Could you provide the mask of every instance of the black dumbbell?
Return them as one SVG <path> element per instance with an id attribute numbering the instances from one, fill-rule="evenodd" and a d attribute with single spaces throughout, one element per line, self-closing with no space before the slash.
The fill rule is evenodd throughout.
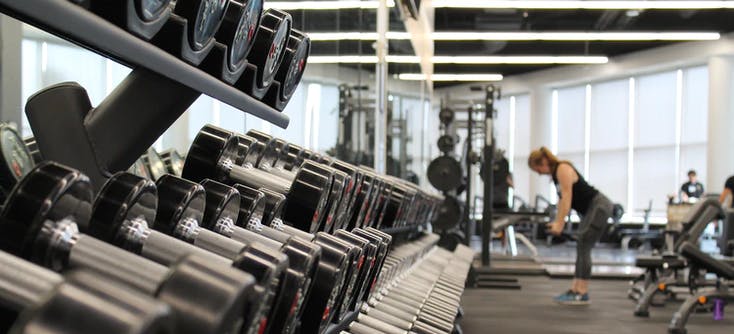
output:
<path id="1" fill-rule="evenodd" d="M 273 81 L 278 70 L 281 65 L 290 33 L 292 22 L 290 14 L 276 9 L 270 8 L 263 13 L 258 30 L 258 32 L 253 43 L 253 48 L 247 57 L 248 67 L 235 86 L 250 95 L 258 99 L 263 99 Z"/>
<path id="2" fill-rule="evenodd" d="M 44 162 L 37 166 L 17 184 L 3 208 L 0 226 L 0 248 L 11 253 L 56 271 L 80 268 L 87 269 L 110 276 L 131 287 L 169 304 L 176 315 L 177 330 L 190 333 L 223 332 L 239 329 L 247 296 L 252 290 L 254 281 L 250 275 L 215 264 L 194 256 L 186 257 L 170 267 L 163 266 L 78 232 L 78 226 L 86 226 L 90 217 L 92 205 L 92 188 L 88 178 L 79 172 L 56 163 Z"/>
<path id="3" fill-rule="evenodd" d="M 302 318 L 310 317 L 315 314 L 330 315 L 332 311 L 337 308 L 338 297 L 342 291 L 347 289 L 345 282 L 350 272 L 352 263 L 349 254 L 345 254 L 343 249 L 336 249 L 330 244 L 325 244 L 321 241 L 315 239 L 314 235 L 293 228 L 281 230 L 261 224 L 262 218 L 262 213 L 271 211 L 267 208 L 274 208 L 275 218 L 271 217 L 277 227 L 279 219 L 277 216 L 278 208 L 283 206 L 278 203 L 284 201 L 283 196 L 265 189 L 256 190 L 242 185 L 235 185 L 242 196 L 240 215 L 237 225 L 252 232 L 261 234 L 260 238 L 265 237 L 282 242 L 289 242 L 293 247 L 308 250 L 313 240 L 322 250 L 322 259 L 312 281 L 312 286 L 304 298 L 306 306 L 301 309 L 302 313 L 308 311 L 308 315 Z M 321 323 L 307 321 L 302 326 L 315 330 L 320 327 Z M 323 323 L 328 323 L 328 319 L 322 319 Z"/>
<path id="4" fill-rule="evenodd" d="M 170 309 L 166 304 L 121 286 L 114 281 L 102 276 L 80 271 L 69 274 L 65 278 L 51 271 L 4 252 L 0 252 L 0 290 L 0 333 L 30 333 L 42 328 L 47 333 L 124 333 L 133 334 L 174 332 L 175 328 Z"/>
<path id="5" fill-rule="evenodd" d="M 226 8 L 230 0 L 178 0 L 172 5 L 173 13 L 160 30 L 151 40 L 153 44 L 179 58 L 195 66 L 200 64 L 213 48 L 215 42 L 214 37 L 223 20 Z"/>
<path id="6" fill-rule="evenodd" d="M 274 81 L 264 98 L 263 101 L 277 110 L 283 110 L 292 96 L 301 80 L 305 69 L 310 51 L 311 42 L 309 37 L 302 32 L 292 28 L 290 34 L 284 53 L 282 63 L 275 76 Z"/>
<path id="7" fill-rule="evenodd" d="M 263 0 L 247 0 L 245 1 L 229 1 L 224 16 L 222 23 L 215 36 L 216 42 L 212 50 L 204 60 L 199 67 L 206 72 L 218 78 L 231 85 L 235 84 L 244 72 L 247 65 L 247 57 L 252 47 L 260 22 L 263 9 Z"/>
<path id="8" fill-rule="evenodd" d="M 246 310 L 247 317 L 243 326 L 250 333 L 258 332 L 263 318 L 267 318 L 267 305 L 260 305 L 268 301 L 263 296 L 270 294 L 271 282 L 277 278 L 277 267 L 273 264 L 265 263 L 257 254 L 257 250 L 253 250 L 245 245 L 219 246 L 238 249 L 239 255 L 233 259 L 226 258 L 204 249 L 166 235 L 148 227 L 155 222 L 158 199 L 155 185 L 152 181 L 141 178 L 132 174 L 120 172 L 116 174 L 106 182 L 96 199 L 89 227 L 89 234 L 102 240 L 164 265 L 172 265 L 181 258 L 192 254 L 205 259 L 212 263 L 220 263 L 224 266 L 231 266 L 255 275 L 258 285 L 250 296 Z"/>
<path id="9" fill-rule="evenodd" d="M 161 28 L 166 22 L 170 16 L 171 12 L 170 8 L 171 0 L 126 0 L 118 1 L 96 0 L 87 0 L 87 8 L 96 14 L 132 33 L 146 40 L 151 39 Z"/>
<path id="10" fill-rule="evenodd" d="M 204 228 L 205 225 L 210 227 L 220 224 L 226 224 L 237 219 L 238 209 L 230 202 L 215 203 L 222 206 L 218 211 L 219 215 L 211 217 L 212 221 L 205 222 L 203 218 L 206 207 L 206 193 L 203 187 L 199 184 L 168 174 L 159 179 L 156 183 L 158 194 L 158 206 L 155 222 L 152 227 L 156 230 L 207 250 L 224 257 L 239 262 L 245 262 L 241 265 L 252 266 L 247 271 L 256 277 L 257 281 L 262 283 L 259 293 L 261 308 L 256 311 L 262 317 L 259 327 L 252 328 L 258 332 L 267 326 L 272 307 L 278 304 L 282 296 L 281 292 L 289 262 L 288 258 L 285 254 L 257 244 L 246 245 Z"/>
<path id="11" fill-rule="evenodd" d="M 172 148 L 161 152 L 160 151 L 160 156 L 167 169 L 169 173 L 180 177 L 183 169 L 184 161 L 183 157 L 179 154 L 177 150 Z"/>
<path id="12" fill-rule="evenodd" d="M 381 272 L 387 257 L 388 251 L 392 241 L 392 237 L 390 235 L 374 229 L 363 229 L 357 228 L 351 232 L 370 241 L 378 246 L 374 266 L 368 274 L 366 281 L 367 287 L 362 296 L 362 302 L 369 300 L 369 296 L 375 288 L 378 276 Z"/>
<path id="13" fill-rule="evenodd" d="M 279 294 L 271 311 L 266 332 L 275 332 L 279 333 L 294 328 L 303 298 L 306 294 L 310 283 L 310 279 L 316 270 L 321 253 L 320 247 L 313 245 L 308 245 L 298 240 L 286 240 L 282 242 L 274 240 L 238 226 L 235 222 L 242 220 L 242 202 L 247 203 L 246 196 L 241 196 L 239 190 L 245 187 L 237 185 L 237 189 L 208 179 L 201 182 L 206 192 L 206 207 L 203 227 L 245 244 L 259 244 L 287 255 L 289 260 L 289 265 L 284 277 Z M 248 225 L 259 224 L 259 221 L 250 220 L 244 223 Z"/>
<path id="14" fill-rule="evenodd" d="M 285 149 L 289 144 L 283 140 L 271 138 L 269 135 L 255 130 L 249 130 L 246 136 L 250 136 L 257 139 L 259 143 L 265 145 L 255 166 L 270 173 L 288 180 L 293 180 L 297 172 L 301 169 L 306 169 L 322 175 L 331 180 L 331 185 L 325 209 L 326 213 L 323 220 L 320 225 L 319 231 L 331 232 L 338 212 L 340 208 L 340 203 L 347 203 L 341 200 L 349 196 L 346 192 L 347 186 L 351 181 L 351 176 L 345 173 L 326 165 L 319 163 L 305 163 L 289 171 L 274 165 L 278 157 Z"/>
<path id="15" fill-rule="evenodd" d="M 349 258 L 349 264 L 346 269 L 346 282 L 342 289 L 329 301 L 334 306 L 327 308 L 333 313 L 336 320 L 341 320 L 346 314 L 346 310 L 349 306 L 352 298 L 357 292 L 361 291 L 363 280 L 359 274 L 365 262 L 366 253 L 370 251 L 369 241 L 361 238 L 346 231 L 337 231 L 336 237 L 319 231 L 316 235 L 311 234 L 279 224 L 277 216 L 270 225 L 276 230 L 281 231 L 302 239 L 315 242 L 325 248 L 324 254 L 335 251 L 338 253 L 333 255 L 346 254 Z M 266 204 L 270 202 L 283 201 L 282 195 L 270 193 L 261 199 L 263 207 L 280 207 L 277 203 Z M 303 319 L 308 326 L 317 326 L 316 323 Z M 251 213 L 262 212 L 262 209 L 252 208 Z M 306 311 L 313 311 L 313 306 L 306 305 Z M 311 304 L 323 305 L 323 300 Z M 317 290 L 334 289 L 326 286 Z M 241 193 L 247 193 L 247 189 L 241 189 Z M 324 298 L 327 294 L 321 294 L 318 298 Z M 261 189 L 262 194 L 266 193 L 267 189 Z M 368 263 L 367 272 L 373 263 Z M 246 216 L 247 212 L 242 212 L 241 216 Z M 244 220 L 240 220 L 239 224 L 244 224 Z M 317 282 L 322 280 L 315 278 Z M 361 243 L 354 240 L 359 239 Z M 246 197 L 256 197 L 258 195 Z M 317 297 L 312 294 L 312 298 Z"/>
<path id="16" fill-rule="evenodd" d="M 292 182 L 276 177 L 266 172 L 253 167 L 244 167 L 235 165 L 239 146 L 238 138 L 228 131 L 209 125 L 205 125 L 194 140 L 187 155 L 183 173 L 184 178 L 197 182 L 209 178 L 230 185 L 241 184 L 256 188 L 266 188 L 285 195 L 287 199 L 283 212 L 283 220 L 304 231 L 313 232 L 318 230 L 324 213 L 330 180 L 320 175 L 305 169 L 301 169 Z"/>
<path id="17" fill-rule="evenodd" d="M 332 191 L 332 198 L 338 198 L 338 204 L 330 209 L 333 213 L 333 223 L 330 228 L 325 228 L 324 231 L 329 233 L 344 226 L 346 218 L 350 215 L 354 202 L 355 184 L 361 180 L 362 176 L 358 168 L 341 161 L 325 157 L 319 161 L 315 161 L 332 168 L 331 173 L 335 173 L 335 183 L 344 183 L 344 190 L 340 192 L 336 191 Z M 312 160 L 305 157 L 315 156 L 308 151 L 297 145 L 287 143 L 277 138 L 273 138 L 261 132 L 251 130 L 247 133 L 258 139 L 261 143 L 266 142 L 268 143 L 262 153 L 262 157 L 259 161 L 259 165 L 268 169 L 272 169 L 281 171 L 286 170 L 294 171 L 302 166 L 305 160 Z M 346 177 L 340 173 L 346 173 Z M 336 202 L 332 200 L 330 203 Z"/>

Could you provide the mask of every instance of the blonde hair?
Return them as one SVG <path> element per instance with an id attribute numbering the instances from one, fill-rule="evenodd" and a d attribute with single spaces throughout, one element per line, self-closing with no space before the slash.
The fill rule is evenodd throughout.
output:
<path id="1" fill-rule="evenodd" d="M 538 149 L 531 152 L 528 158 L 528 165 L 531 169 L 535 166 L 539 166 L 544 158 L 547 159 L 550 168 L 553 170 L 557 167 L 559 163 L 563 162 L 554 154 L 553 154 L 551 150 L 544 146 Z"/>

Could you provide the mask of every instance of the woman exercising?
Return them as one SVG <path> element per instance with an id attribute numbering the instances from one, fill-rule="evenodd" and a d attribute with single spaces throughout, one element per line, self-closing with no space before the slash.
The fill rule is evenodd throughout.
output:
<path id="1" fill-rule="evenodd" d="M 554 222 L 547 224 L 548 232 L 554 235 L 561 235 L 565 224 L 565 218 L 572 208 L 582 217 L 577 234 L 577 253 L 574 277 L 571 288 L 566 292 L 554 298 L 557 303 L 569 305 L 585 305 L 590 303 L 588 291 L 588 283 L 591 276 L 592 263 L 591 250 L 602 234 L 612 213 L 613 203 L 604 195 L 586 182 L 570 162 L 559 160 L 546 146 L 530 153 L 528 161 L 529 167 L 538 174 L 551 176 L 557 190 L 559 198 L 557 214 Z"/>

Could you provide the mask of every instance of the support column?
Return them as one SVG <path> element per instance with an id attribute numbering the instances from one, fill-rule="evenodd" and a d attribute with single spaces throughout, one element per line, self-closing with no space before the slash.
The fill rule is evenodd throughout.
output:
<path id="1" fill-rule="evenodd" d="M 17 124 L 19 128 L 22 126 L 22 70 L 21 62 L 22 42 L 22 26 L 21 22 L 4 15 L 0 17 L 0 47 L 1 51 L 0 58 L 0 120 L 8 122 L 13 122 Z"/>
<path id="2" fill-rule="evenodd" d="M 734 138 L 732 132 L 732 125 L 734 125 L 734 56 L 715 56 L 710 58 L 708 63 L 709 81 L 708 139 L 707 148 L 707 188 L 712 192 L 721 192 L 725 181 L 729 176 L 734 175 Z"/>
<path id="3" fill-rule="evenodd" d="M 387 5 L 387 0 L 380 0 L 377 12 L 377 32 L 378 36 L 376 46 L 377 63 L 375 67 L 375 78 L 376 98 L 374 118 L 375 123 L 374 130 L 374 169 L 379 173 L 384 173 L 386 169 L 386 151 L 387 109 L 387 82 L 388 66 L 386 58 L 388 50 L 388 44 L 386 36 L 389 24 L 389 11 Z"/>
<path id="4" fill-rule="evenodd" d="M 531 136 L 530 141 L 532 150 L 538 149 L 542 146 L 552 148 L 553 144 L 552 125 L 553 120 L 552 113 L 552 91 L 548 88 L 539 86 L 531 87 L 530 94 L 530 120 Z M 536 195 L 539 194 L 548 197 L 548 193 L 549 185 L 547 177 L 541 177 L 537 174 L 531 171 L 530 182 L 530 197 L 527 199 L 532 202 Z"/>

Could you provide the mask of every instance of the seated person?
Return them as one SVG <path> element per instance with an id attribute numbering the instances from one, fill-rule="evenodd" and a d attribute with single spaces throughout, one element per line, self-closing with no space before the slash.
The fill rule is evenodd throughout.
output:
<path id="1" fill-rule="evenodd" d="M 697 175 L 695 170 L 690 170 L 687 175 L 689 180 L 681 186 L 680 193 L 681 202 L 688 202 L 692 199 L 697 199 L 701 198 L 704 192 L 704 188 L 702 184 L 697 181 Z"/>

